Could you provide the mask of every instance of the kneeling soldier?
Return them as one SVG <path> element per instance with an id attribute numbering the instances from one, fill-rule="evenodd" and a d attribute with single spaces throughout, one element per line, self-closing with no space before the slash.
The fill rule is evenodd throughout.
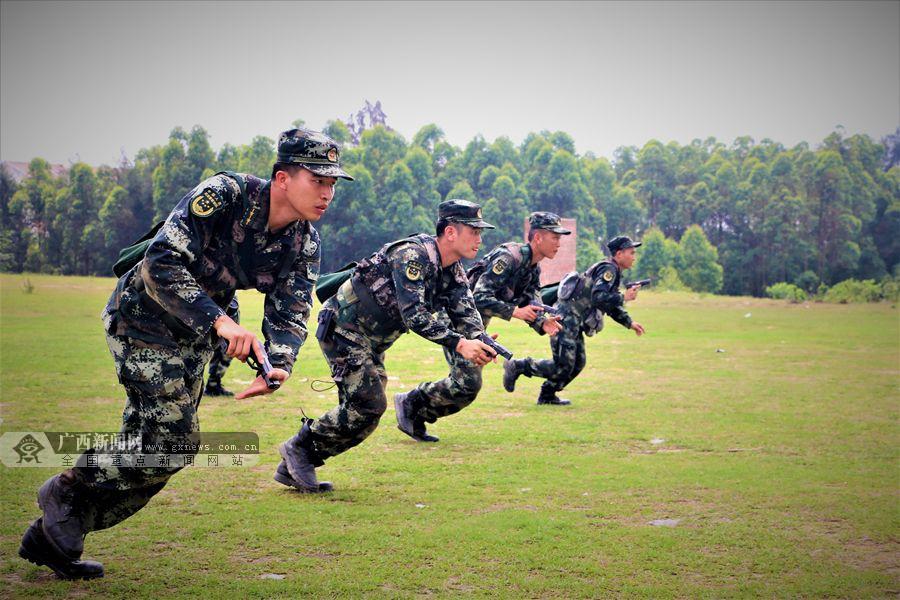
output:
<path id="1" fill-rule="evenodd" d="M 334 296 L 326 301 L 320 313 L 317 336 L 338 388 L 340 404 L 316 420 L 303 418 L 300 431 L 279 447 L 291 477 L 309 492 L 321 491 L 314 471 L 328 459 L 356 446 L 374 431 L 386 407 L 384 353 L 408 329 L 458 355 L 454 362 L 470 361 L 479 367 L 496 358 L 491 347 L 474 338 L 483 333 L 483 325 L 473 301 L 465 271 L 459 261 L 477 254 L 482 229 L 494 227 L 482 220 L 479 205 L 463 200 L 448 200 L 440 203 L 436 236 L 420 234 L 387 244 L 362 262 Z M 414 397 L 395 400 L 401 431 L 419 440 L 437 439 L 427 435 L 424 423 L 457 411 L 474 399 L 482 382 L 453 369 L 447 379 L 419 386 Z M 449 323 L 433 315 L 445 311 Z"/>
<path id="2" fill-rule="evenodd" d="M 537 404 L 568 405 L 570 401 L 557 397 L 557 393 L 563 389 L 582 371 L 586 363 L 584 335 L 592 336 L 603 328 L 603 314 L 609 315 L 613 320 L 634 331 L 639 336 L 644 333 L 644 328 L 638 323 L 634 322 L 624 309 L 624 302 L 635 299 L 640 286 L 631 287 L 623 294 L 619 292 L 621 271 L 631 267 L 635 259 L 635 248 L 642 244 L 620 235 L 607 244 L 612 257 L 598 262 L 581 274 L 573 273 L 564 278 L 559 287 L 559 298 L 555 305 L 562 320 L 562 331 L 551 339 L 552 359 L 537 360 L 531 357 L 507 361 L 504 367 L 503 386 L 509 392 L 513 392 L 518 375 L 545 378 Z"/>

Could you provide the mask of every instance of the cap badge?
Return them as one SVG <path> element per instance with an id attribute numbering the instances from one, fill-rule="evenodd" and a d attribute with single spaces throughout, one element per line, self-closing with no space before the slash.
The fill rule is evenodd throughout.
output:
<path id="1" fill-rule="evenodd" d="M 327 159 L 331 162 L 337 162 L 338 158 L 338 154 L 335 148 L 330 148 L 327 154 Z"/>

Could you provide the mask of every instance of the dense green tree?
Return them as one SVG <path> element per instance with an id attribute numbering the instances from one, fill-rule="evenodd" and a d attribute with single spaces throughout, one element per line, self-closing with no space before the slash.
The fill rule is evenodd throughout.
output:
<path id="1" fill-rule="evenodd" d="M 681 280 L 691 289 L 698 292 L 716 293 L 721 290 L 723 283 L 723 269 L 718 263 L 718 254 L 716 248 L 711 245 L 703 231 L 698 225 L 692 225 L 686 230 L 679 243 L 680 255 L 680 267 L 678 271 Z"/>
<path id="2" fill-rule="evenodd" d="M 637 260 L 634 267 L 634 276 L 638 279 L 649 278 L 658 279 L 663 268 L 673 266 L 673 258 L 670 253 L 670 249 L 667 245 L 665 236 L 660 229 L 653 227 L 642 236 L 642 246 L 637 249 Z"/>

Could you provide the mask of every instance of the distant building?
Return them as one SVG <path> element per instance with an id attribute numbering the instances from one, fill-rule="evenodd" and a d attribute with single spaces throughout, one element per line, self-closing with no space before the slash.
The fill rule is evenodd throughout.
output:
<path id="1" fill-rule="evenodd" d="M 0 161 L 0 166 L 1 164 L 18 184 L 27 177 L 30 162 L 12 161 Z M 60 164 L 51 164 L 50 169 L 53 176 L 58 177 L 65 175 L 68 171 L 68 167 Z"/>
<path id="2" fill-rule="evenodd" d="M 561 243 L 559 251 L 553 260 L 545 259 L 540 262 L 541 272 L 541 286 L 556 283 L 568 273 L 576 270 L 576 244 L 577 234 L 576 219 L 568 218 L 561 218 L 561 226 L 572 231 L 571 235 L 561 235 Z M 524 227 L 524 233 L 526 241 L 530 227 L 526 217 Z"/>

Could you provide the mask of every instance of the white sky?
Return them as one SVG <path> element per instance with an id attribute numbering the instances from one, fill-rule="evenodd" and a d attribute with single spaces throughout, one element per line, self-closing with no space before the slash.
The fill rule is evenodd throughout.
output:
<path id="1" fill-rule="evenodd" d="M 116 162 L 123 147 L 130 157 L 140 148 L 165 143 L 173 126 L 205 126 L 216 150 L 224 143 L 242 144 L 259 134 L 274 137 L 299 116 L 316 129 L 332 118 L 345 118 L 368 101 L 381 100 L 390 125 L 409 140 L 423 124 L 438 123 L 452 143 L 462 146 L 480 132 L 488 141 L 505 134 L 518 144 L 529 131 L 561 130 L 573 135 L 578 149 L 609 157 L 618 145 L 642 145 L 651 138 L 682 143 L 712 135 L 728 143 L 739 135 L 773 139 L 789 146 L 804 140 L 815 146 L 840 124 L 848 134 L 866 133 L 878 139 L 900 126 L 900 2 L 801 3 L 671 2 L 638 4 L 537 2 L 461 3 L 258 3 L 16 2 L 0 1 L 0 160 L 28 160 L 36 155 L 62 164 L 79 158 L 93 165 Z"/>

